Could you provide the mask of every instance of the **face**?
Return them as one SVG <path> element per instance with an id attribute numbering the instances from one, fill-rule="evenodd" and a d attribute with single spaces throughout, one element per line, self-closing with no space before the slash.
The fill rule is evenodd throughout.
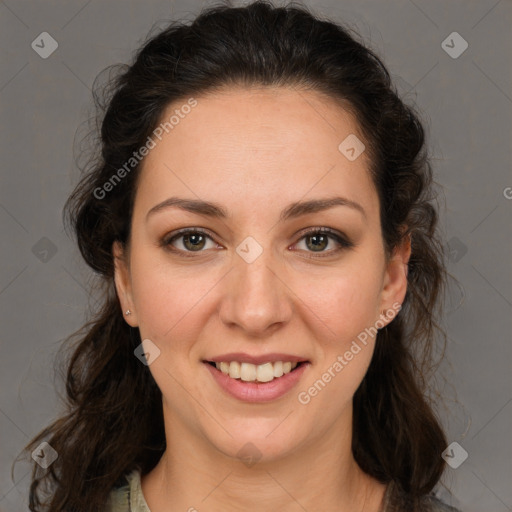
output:
<path id="1" fill-rule="evenodd" d="M 351 432 L 352 399 L 370 364 L 375 342 L 374 328 L 388 324 L 406 292 L 406 265 L 411 247 L 403 246 L 386 259 L 381 231 L 378 196 L 369 174 L 367 153 L 350 160 L 338 147 L 351 133 L 364 140 L 356 121 L 334 101 L 315 92 L 280 88 L 232 88 L 197 98 L 197 105 L 167 131 L 143 160 L 133 212 L 130 244 L 126 252 L 114 243 L 117 291 L 123 309 L 133 312 L 125 320 L 138 327 L 148 353 L 158 354 L 148 367 L 161 390 L 167 432 L 182 432 L 190 441 L 233 457 L 249 442 L 258 449 L 258 456 L 270 460 L 313 446 L 331 433 Z M 264 384 L 250 381 L 268 378 L 268 370 L 280 374 L 277 361 L 301 362 L 293 371 Z M 259 364 L 242 366 L 242 379 L 231 378 L 206 361 L 236 362 L 222 367 L 236 376 L 237 363 L 245 359 Z M 166 120 L 187 101 L 170 104 L 162 119 Z M 183 205 L 165 203 L 170 197 L 191 201 Z"/>

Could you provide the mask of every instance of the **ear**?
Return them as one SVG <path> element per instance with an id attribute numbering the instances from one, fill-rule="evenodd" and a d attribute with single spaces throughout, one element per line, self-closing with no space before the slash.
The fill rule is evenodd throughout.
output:
<path id="1" fill-rule="evenodd" d="M 381 295 L 380 320 L 386 325 L 391 322 L 401 308 L 406 295 L 407 287 L 408 264 L 411 253 L 411 239 L 410 234 L 404 236 L 402 241 L 395 249 L 386 266 L 382 290 Z"/>
<path id="2" fill-rule="evenodd" d="M 124 319 L 130 326 L 134 327 L 138 326 L 136 311 L 132 296 L 131 277 L 128 263 L 127 262 L 128 259 L 120 242 L 114 241 L 112 248 L 112 252 L 114 260 L 114 278 L 117 294 L 123 314 Z M 129 315 L 125 315 L 127 311 L 131 311 Z"/>

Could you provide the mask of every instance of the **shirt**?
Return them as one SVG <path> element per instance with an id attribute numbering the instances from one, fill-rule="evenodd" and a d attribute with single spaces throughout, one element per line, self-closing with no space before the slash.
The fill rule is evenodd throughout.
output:
<path id="1" fill-rule="evenodd" d="M 139 470 L 135 469 L 125 477 L 127 482 L 120 487 L 113 489 L 110 494 L 108 505 L 105 512 L 151 512 L 146 502 L 142 492 L 141 483 L 141 476 Z M 461 511 L 446 504 L 433 495 L 427 495 L 422 497 L 421 512 L 461 512 Z M 393 494 L 394 484 L 392 481 L 387 487 L 381 508 L 379 512 L 408 512 L 400 505 L 399 500 L 392 498 Z"/>

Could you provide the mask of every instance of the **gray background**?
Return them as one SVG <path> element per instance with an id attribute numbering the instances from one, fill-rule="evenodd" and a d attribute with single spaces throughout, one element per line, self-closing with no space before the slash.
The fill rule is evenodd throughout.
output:
<path id="1" fill-rule="evenodd" d="M 371 0 L 341 2 L 312 0 L 306 3 L 319 13 L 352 25 L 384 60 L 408 102 L 418 106 L 426 124 L 438 182 L 442 187 L 446 205 L 441 212 L 443 229 L 451 251 L 450 271 L 461 283 L 450 292 L 445 323 L 450 343 L 438 378 L 446 401 L 441 411 L 450 442 L 457 441 L 470 455 L 457 469 L 448 468 L 437 492 L 447 501 L 466 511 L 500 512 L 512 510 L 511 383 L 511 222 L 512 200 L 511 147 L 512 77 L 512 5 L 510 0 L 470 1 Z M 0 67 L 1 155 L 0 222 L 2 230 L 0 284 L 2 358 L 0 364 L 0 511 L 27 510 L 28 464 L 16 464 L 13 483 L 10 476 L 10 465 L 25 443 L 58 414 L 59 405 L 52 372 L 54 356 L 62 340 L 82 325 L 89 298 L 87 288 L 91 276 L 62 227 L 61 209 L 78 176 L 73 154 L 75 132 L 91 113 L 91 85 L 96 74 L 110 63 L 127 62 L 155 22 L 178 18 L 190 20 L 207 1 L 0 1 L 1 63 Z M 31 47 L 31 43 L 46 30 L 60 45 L 51 56 L 44 60 Z M 456 30 L 470 45 L 458 58 L 451 58 L 440 44 Z"/>

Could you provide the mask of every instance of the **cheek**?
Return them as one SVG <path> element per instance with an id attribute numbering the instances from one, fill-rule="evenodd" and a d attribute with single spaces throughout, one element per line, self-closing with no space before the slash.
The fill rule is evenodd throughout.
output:
<path id="1" fill-rule="evenodd" d="M 195 335 L 201 328 L 199 317 L 204 317 L 209 312 L 209 293 L 213 290 L 219 278 L 211 272 L 201 277 L 191 277 L 190 271 L 181 273 L 179 269 L 172 269 L 166 265 L 157 265 L 147 263 L 142 259 L 133 262 L 133 292 L 141 336 L 154 339 L 163 342 L 170 339 L 194 339 Z"/>
<path id="2" fill-rule="evenodd" d="M 304 311 L 310 310 L 309 316 L 313 315 L 319 319 L 332 339 L 333 335 L 339 336 L 340 341 L 355 337 L 366 328 L 372 326 L 377 319 L 376 315 L 379 305 L 379 282 L 377 276 L 370 269 L 363 271 L 357 271 L 332 274 L 321 279 L 310 278 L 297 283 L 298 295 L 306 307 Z"/>
<path id="3" fill-rule="evenodd" d="M 317 342 L 318 364 L 311 377 L 301 389 L 298 399 L 301 404 L 313 404 L 312 407 L 322 411 L 323 422 L 334 422 L 351 401 L 367 371 L 373 355 L 376 333 L 373 329 L 376 319 L 375 312 L 378 308 L 378 280 L 369 273 L 357 275 L 353 273 L 325 280 L 320 285 L 317 281 L 309 280 L 302 289 L 302 296 L 306 298 L 302 312 L 303 318 L 310 317 L 310 328 Z"/>

